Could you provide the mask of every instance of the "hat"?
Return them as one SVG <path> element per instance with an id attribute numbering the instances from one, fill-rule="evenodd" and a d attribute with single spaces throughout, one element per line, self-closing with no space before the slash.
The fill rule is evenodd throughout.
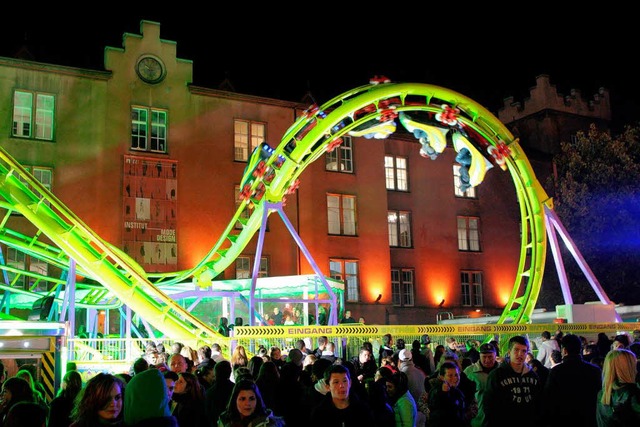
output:
<path id="1" fill-rule="evenodd" d="M 294 348 L 289 351 L 287 358 L 287 362 L 291 362 L 298 366 L 301 366 L 304 356 L 302 352 L 298 349 Z"/>
<path id="2" fill-rule="evenodd" d="M 480 346 L 479 352 L 482 354 L 492 353 L 496 353 L 496 349 L 493 345 L 489 343 L 485 343 Z"/>
<path id="3" fill-rule="evenodd" d="M 412 360 L 412 354 L 410 350 L 405 348 L 399 352 L 398 357 L 399 361 L 408 361 Z"/>

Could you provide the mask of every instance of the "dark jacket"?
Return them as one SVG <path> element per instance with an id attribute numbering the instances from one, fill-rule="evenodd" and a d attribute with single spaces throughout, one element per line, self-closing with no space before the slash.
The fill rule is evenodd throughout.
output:
<path id="1" fill-rule="evenodd" d="M 519 427 L 540 427 L 539 416 L 540 395 L 542 388 L 538 375 L 533 371 L 529 365 L 525 365 L 522 373 L 515 372 L 508 361 L 504 361 L 489 374 L 483 400 L 487 425 L 491 427 L 503 426 L 512 427 L 516 419 Z"/>
<path id="2" fill-rule="evenodd" d="M 443 382 L 439 381 L 430 389 L 428 398 L 429 416 L 428 426 L 433 427 L 466 427 L 470 425 L 470 421 L 466 417 L 466 404 L 464 395 L 460 388 L 456 387 L 451 388 L 446 392 L 442 390 Z"/>
<path id="3" fill-rule="evenodd" d="M 597 396 L 601 388 L 602 374 L 600 367 L 585 361 L 578 355 L 566 355 L 561 363 L 550 369 L 544 388 L 542 407 L 545 421 L 552 427 L 565 427 L 569 425 L 579 425 L 583 427 L 596 427 L 596 418 Z"/>
<path id="4" fill-rule="evenodd" d="M 173 416 L 162 416 L 164 417 L 150 418 L 143 420 L 136 424 L 130 425 L 125 425 L 125 427 L 179 427 L 177 419 Z"/>
<path id="5" fill-rule="evenodd" d="M 213 427 L 217 426 L 218 420 L 221 413 L 225 411 L 227 403 L 233 392 L 234 384 L 230 379 L 221 378 L 215 380 L 212 386 L 205 392 L 205 414 L 207 418 L 209 427 Z"/>
<path id="6" fill-rule="evenodd" d="M 177 404 L 173 411 L 172 415 L 176 417 L 180 426 L 181 427 L 207 427 L 209 424 L 205 412 L 205 405 L 204 400 L 201 401 L 191 400 L 190 396 L 186 393 L 182 394 L 174 393 L 172 398 Z"/>
<path id="7" fill-rule="evenodd" d="M 598 427 L 628 427 L 640 425 L 640 387 L 636 384 L 624 384 L 621 388 L 612 390 L 611 405 L 606 406 L 601 403 L 602 389 L 598 394 L 597 401 L 598 401 L 596 414 Z"/>
<path id="8" fill-rule="evenodd" d="M 350 396 L 350 405 L 345 409 L 337 409 L 333 403 L 331 393 L 327 393 L 318 406 L 312 409 L 307 425 L 307 427 L 353 427 L 370 426 L 374 425 L 375 421 L 371 410 L 367 403 L 362 401 L 353 395 Z"/>
<path id="9" fill-rule="evenodd" d="M 47 426 L 50 427 L 69 427 L 72 422 L 70 415 L 75 403 L 69 398 L 63 395 L 61 395 L 56 397 L 51 401 Z"/>
<path id="10" fill-rule="evenodd" d="M 250 421 L 246 426 L 249 427 L 285 427 L 285 423 L 283 418 L 274 415 L 271 410 L 267 409 L 267 414 L 257 416 Z M 237 421 L 237 422 L 232 421 L 228 416 L 225 411 L 218 422 L 217 427 L 230 427 L 238 425 L 245 425 L 244 422 Z"/>

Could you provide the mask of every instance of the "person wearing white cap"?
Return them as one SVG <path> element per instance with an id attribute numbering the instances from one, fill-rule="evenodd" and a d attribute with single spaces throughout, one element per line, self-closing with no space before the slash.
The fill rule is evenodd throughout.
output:
<path id="1" fill-rule="evenodd" d="M 426 374 L 414 364 L 411 349 L 405 348 L 398 353 L 398 368 L 407 375 L 408 381 L 409 391 L 416 402 L 419 402 L 422 395 L 425 391 L 424 384 L 426 378 Z M 419 427 L 426 425 L 426 415 L 418 410 L 418 414 L 416 426 Z"/>

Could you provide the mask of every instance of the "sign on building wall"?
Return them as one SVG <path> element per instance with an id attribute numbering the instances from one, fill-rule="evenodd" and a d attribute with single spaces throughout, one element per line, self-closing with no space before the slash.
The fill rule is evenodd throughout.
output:
<path id="1" fill-rule="evenodd" d="M 165 272 L 176 271 L 177 267 L 176 223 L 177 217 L 177 161 L 125 155 L 124 160 L 123 195 L 124 217 L 123 250 L 135 260 L 148 272 Z"/>

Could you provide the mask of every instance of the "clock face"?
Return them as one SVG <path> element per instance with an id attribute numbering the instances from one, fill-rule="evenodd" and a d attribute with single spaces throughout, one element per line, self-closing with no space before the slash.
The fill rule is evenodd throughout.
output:
<path id="1" fill-rule="evenodd" d="M 144 81 L 148 83 L 157 83 L 161 81 L 165 76 L 165 70 L 163 65 L 160 60 L 154 57 L 150 56 L 145 56 L 140 59 L 137 63 L 136 67 L 136 71 L 140 78 Z"/>

